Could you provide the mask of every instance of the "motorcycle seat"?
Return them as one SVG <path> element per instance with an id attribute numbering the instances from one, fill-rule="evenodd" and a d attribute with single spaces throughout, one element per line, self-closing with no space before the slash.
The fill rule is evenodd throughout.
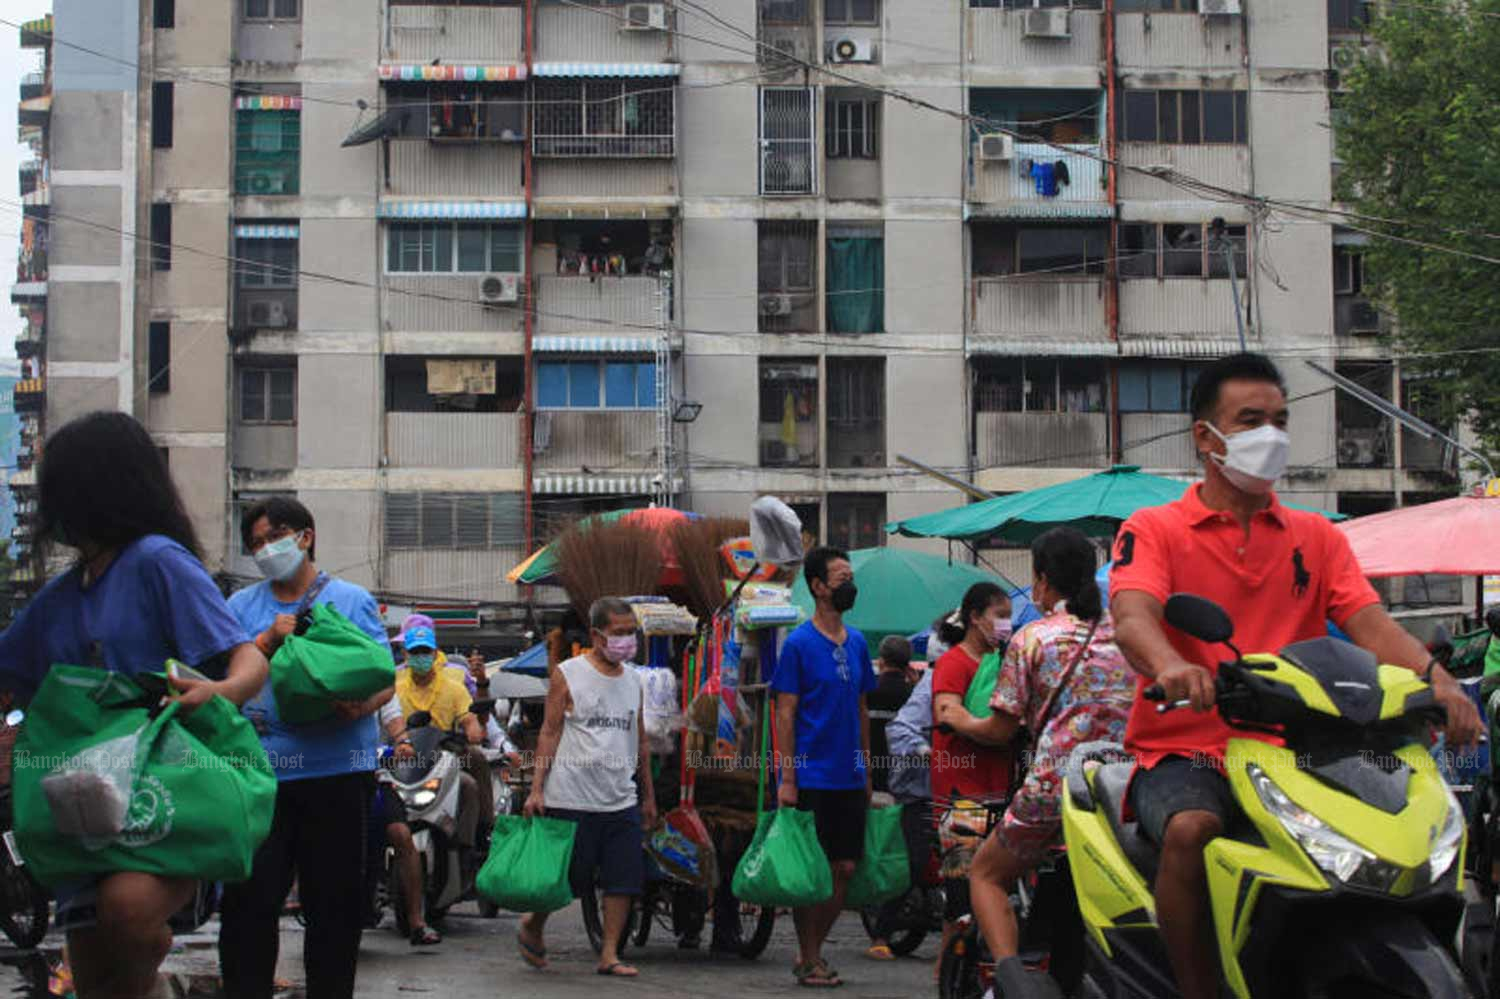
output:
<path id="1" fill-rule="evenodd" d="M 1132 864 L 1149 885 L 1154 885 L 1159 861 L 1159 850 L 1141 831 L 1137 822 L 1122 820 L 1130 780 L 1134 767 L 1134 763 L 1108 763 L 1099 767 L 1095 775 L 1095 791 L 1100 804 L 1106 814 L 1117 841 Z"/>

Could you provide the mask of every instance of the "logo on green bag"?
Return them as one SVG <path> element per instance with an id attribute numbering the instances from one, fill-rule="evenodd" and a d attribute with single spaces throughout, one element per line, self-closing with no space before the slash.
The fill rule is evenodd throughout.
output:
<path id="1" fill-rule="evenodd" d="M 132 795 L 123 830 L 119 838 L 123 845 L 131 847 L 142 847 L 158 842 L 170 834 L 175 814 L 175 804 L 172 796 L 161 780 L 149 775 L 142 775 Z"/>

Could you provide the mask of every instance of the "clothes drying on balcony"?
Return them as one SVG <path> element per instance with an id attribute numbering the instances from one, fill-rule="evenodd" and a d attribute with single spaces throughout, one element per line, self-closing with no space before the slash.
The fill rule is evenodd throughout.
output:
<path id="1" fill-rule="evenodd" d="M 1060 192 L 1060 187 L 1069 185 L 1071 181 L 1068 164 L 1063 159 L 1051 162 L 1037 161 L 1025 161 L 1022 165 L 1024 170 L 1034 181 L 1036 194 L 1045 197 L 1056 197 Z"/>

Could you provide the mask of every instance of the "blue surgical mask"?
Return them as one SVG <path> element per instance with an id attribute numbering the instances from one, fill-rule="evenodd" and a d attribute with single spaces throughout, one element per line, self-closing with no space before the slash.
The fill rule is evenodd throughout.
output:
<path id="1" fill-rule="evenodd" d="M 301 532 L 265 544 L 253 557 L 256 564 L 266 578 L 276 582 L 284 582 L 296 575 L 303 563 L 306 554 L 300 547 Z"/>
<path id="2" fill-rule="evenodd" d="M 435 663 L 435 653 L 429 652 L 409 653 L 407 660 L 408 667 L 416 674 L 427 674 L 433 670 Z"/>

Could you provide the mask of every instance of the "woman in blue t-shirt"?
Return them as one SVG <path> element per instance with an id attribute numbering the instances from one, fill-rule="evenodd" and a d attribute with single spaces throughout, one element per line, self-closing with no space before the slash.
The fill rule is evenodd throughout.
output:
<path id="1" fill-rule="evenodd" d="M 262 687 L 268 671 L 266 660 L 246 636 L 200 560 L 198 539 L 164 460 L 145 428 L 127 414 L 100 412 L 70 422 L 47 440 L 40 469 L 35 549 L 42 560 L 58 545 L 75 550 L 77 559 L 67 571 L 48 582 L 0 636 L 0 688 L 23 703 L 34 694 L 52 663 L 91 665 L 128 674 L 161 670 L 169 657 L 188 663 L 211 680 L 174 680 L 183 711 L 195 708 L 218 694 L 240 705 Z M 78 996 L 143 997 L 154 991 L 158 967 L 172 945 L 168 918 L 193 899 L 196 884 L 192 881 L 124 870 L 83 884 L 55 886 L 58 925 L 67 931 L 69 957 Z"/>

